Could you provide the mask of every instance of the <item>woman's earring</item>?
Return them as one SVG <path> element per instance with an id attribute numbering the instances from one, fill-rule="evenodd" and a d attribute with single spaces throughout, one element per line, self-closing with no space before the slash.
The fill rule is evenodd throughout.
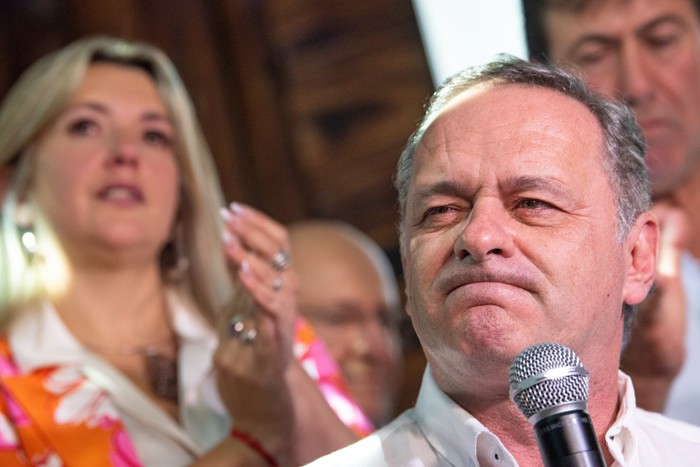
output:
<path id="1" fill-rule="evenodd" d="M 183 279 L 190 265 L 189 259 L 186 253 L 183 228 L 181 222 L 175 227 L 172 240 L 165 246 L 162 256 L 162 264 L 167 278 L 172 282 L 177 282 Z"/>
<path id="2" fill-rule="evenodd" d="M 15 224 L 17 229 L 20 242 L 27 261 L 29 263 L 33 262 L 38 250 L 37 240 L 34 231 L 34 220 L 32 210 L 28 203 L 24 202 L 18 204 L 15 213 Z"/>

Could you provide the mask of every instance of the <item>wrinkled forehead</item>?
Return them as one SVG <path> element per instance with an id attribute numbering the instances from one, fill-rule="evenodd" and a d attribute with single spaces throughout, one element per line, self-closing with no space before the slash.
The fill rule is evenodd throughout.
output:
<path id="1" fill-rule="evenodd" d="M 526 166 L 537 172 L 560 172 L 564 174 L 592 170 L 598 173 L 603 164 L 604 143 L 602 129 L 598 120 L 586 105 L 574 98 L 554 89 L 528 84 L 497 83 L 470 89 L 460 94 L 444 107 L 426 131 L 417 148 L 411 186 L 420 190 L 423 185 L 429 186 L 458 173 L 469 176 L 480 171 L 478 167 L 490 167 L 497 173 L 514 174 Z"/>
<path id="2" fill-rule="evenodd" d="M 418 152 L 443 137 L 448 131 L 453 139 L 462 139 L 472 137 L 476 134 L 490 132 L 504 139 L 514 136 L 513 130 L 523 129 L 536 135 L 544 131 L 559 134 L 566 138 L 575 139 L 596 140 L 603 136 L 600 123 L 588 107 L 577 99 L 559 90 L 534 84 L 489 81 L 469 88 L 454 96 L 436 115 L 424 134 L 418 148 Z"/>

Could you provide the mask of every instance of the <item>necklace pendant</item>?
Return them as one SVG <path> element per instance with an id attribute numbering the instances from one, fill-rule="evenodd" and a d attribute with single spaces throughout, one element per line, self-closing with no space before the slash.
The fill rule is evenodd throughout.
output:
<path id="1" fill-rule="evenodd" d="M 176 360 L 153 350 L 148 349 L 145 354 L 146 366 L 147 373 L 151 387 L 155 394 L 160 398 L 177 404 L 178 400 L 178 385 L 177 364 Z"/>

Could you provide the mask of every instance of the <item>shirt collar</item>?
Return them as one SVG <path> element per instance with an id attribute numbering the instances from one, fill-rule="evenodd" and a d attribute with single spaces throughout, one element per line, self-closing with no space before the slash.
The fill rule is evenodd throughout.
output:
<path id="1" fill-rule="evenodd" d="M 479 465 L 478 459 L 498 458 L 499 465 L 518 465 L 512 456 L 498 438 L 494 435 L 480 422 L 468 412 L 457 404 L 438 387 L 432 375 L 428 364 L 424 373 L 422 384 L 415 407 L 416 415 L 430 444 L 453 465 Z M 464 446 L 471 446 L 468 450 Z"/>
<path id="2" fill-rule="evenodd" d="M 16 364 L 22 372 L 30 372 L 41 367 L 76 364 L 80 365 L 88 351 L 71 333 L 53 306 L 47 302 L 35 308 L 24 310 L 11 327 L 8 338 Z M 202 380 L 204 375 L 211 370 L 211 356 L 217 345 L 218 339 L 212 327 L 181 294 L 173 289 L 167 289 L 166 297 L 174 331 L 180 341 L 181 347 L 181 358 L 186 358 L 187 368 L 193 368 L 185 376 L 184 387 L 188 387 Z"/>
<path id="3" fill-rule="evenodd" d="M 218 345 L 218 337 L 212 325 L 199 313 L 195 312 L 195 307 L 183 294 L 171 289 L 166 296 L 171 314 L 173 328 L 180 341 L 179 364 L 181 369 L 186 370 L 179 373 L 180 383 L 182 387 L 181 396 L 183 400 L 182 407 L 198 406 L 204 401 L 220 414 L 227 414 L 227 410 L 219 395 L 215 378 L 211 377 L 213 373 L 212 357 Z M 199 413 L 195 410 L 182 414 L 183 422 L 186 426 L 203 426 L 197 419 Z"/>
<path id="4" fill-rule="evenodd" d="M 179 364 L 183 368 L 188 368 L 187 372 L 181 373 L 180 377 L 186 398 L 189 394 L 188 389 L 198 385 L 212 369 L 212 356 L 218 344 L 218 339 L 212 325 L 207 322 L 201 314 L 194 311 L 196 308 L 183 295 L 173 289 L 169 289 L 166 295 L 171 316 L 173 329 L 180 342 Z"/>
<path id="5" fill-rule="evenodd" d="M 515 460 L 498 438 L 494 435 L 480 422 L 446 395 L 437 385 L 427 365 L 415 408 L 417 418 L 430 444 L 453 465 L 478 465 L 477 456 L 483 459 L 498 457 L 500 465 L 518 465 Z M 618 374 L 618 390 L 620 405 L 616 420 L 606 433 L 606 444 L 613 458 L 621 465 L 629 465 L 634 459 L 638 450 L 638 438 L 636 434 L 636 403 L 633 386 L 630 378 L 620 370 Z"/>
<path id="6" fill-rule="evenodd" d="M 638 450 L 638 438 L 635 434 L 637 430 L 636 415 L 636 400 L 633 385 L 631 379 L 620 370 L 618 373 L 618 389 L 620 405 L 616 420 L 606 433 L 605 440 L 608 449 L 615 460 L 621 465 L 629 465 L 633 460 Z"/>
<path id="7" fill-rule="evenodd" d="M 13 355 L 14 360 L 21 372 L 27 373 L 43 367 L 58 366 L 80 365 L 87 351 L 69 331 L 54 308 L 47 303 L 25 310 L 11 326 L 8 339 Z"/>
<path id="8" fill-rule="evenodd" d="M 176 440 L 193 452 L 199 452 L 196 446 L 207 449 L 220 440 L 229 425 L 228 414 L 218 394 L 212 368 L 212 356 L 218 343 L 217 335 L 214 329 L 184 296 L 170 288 L 165 294 L 173 328 L 179 340 L 179 378 L 181 402 L 180 407 L 181 422 L 184 430 L 147 399 L 118 371 L 98 356 L 94 355 L 73 336 L 54 307 L 47 303 L 41 306 L 24 310 L 11 326 L 8 338 L 14 359 L 21 373 L 28 373 L 40 368 L 73 366 L 79 368 L 99 387 L 111 393 L 116 406 L 135 420 Z"/>

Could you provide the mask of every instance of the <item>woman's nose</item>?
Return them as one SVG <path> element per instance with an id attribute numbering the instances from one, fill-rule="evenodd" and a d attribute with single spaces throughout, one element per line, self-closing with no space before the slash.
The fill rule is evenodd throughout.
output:
<path id="1" fill-rule="evenodd" d="M 111 165 L 118 166 L 135 167 L 138 165 L 139 155 L 139 150 L 138 145 L 134 139 L 122 134 L 115 134 L 112 138 L 110 149 L 109 162 Z"/>

